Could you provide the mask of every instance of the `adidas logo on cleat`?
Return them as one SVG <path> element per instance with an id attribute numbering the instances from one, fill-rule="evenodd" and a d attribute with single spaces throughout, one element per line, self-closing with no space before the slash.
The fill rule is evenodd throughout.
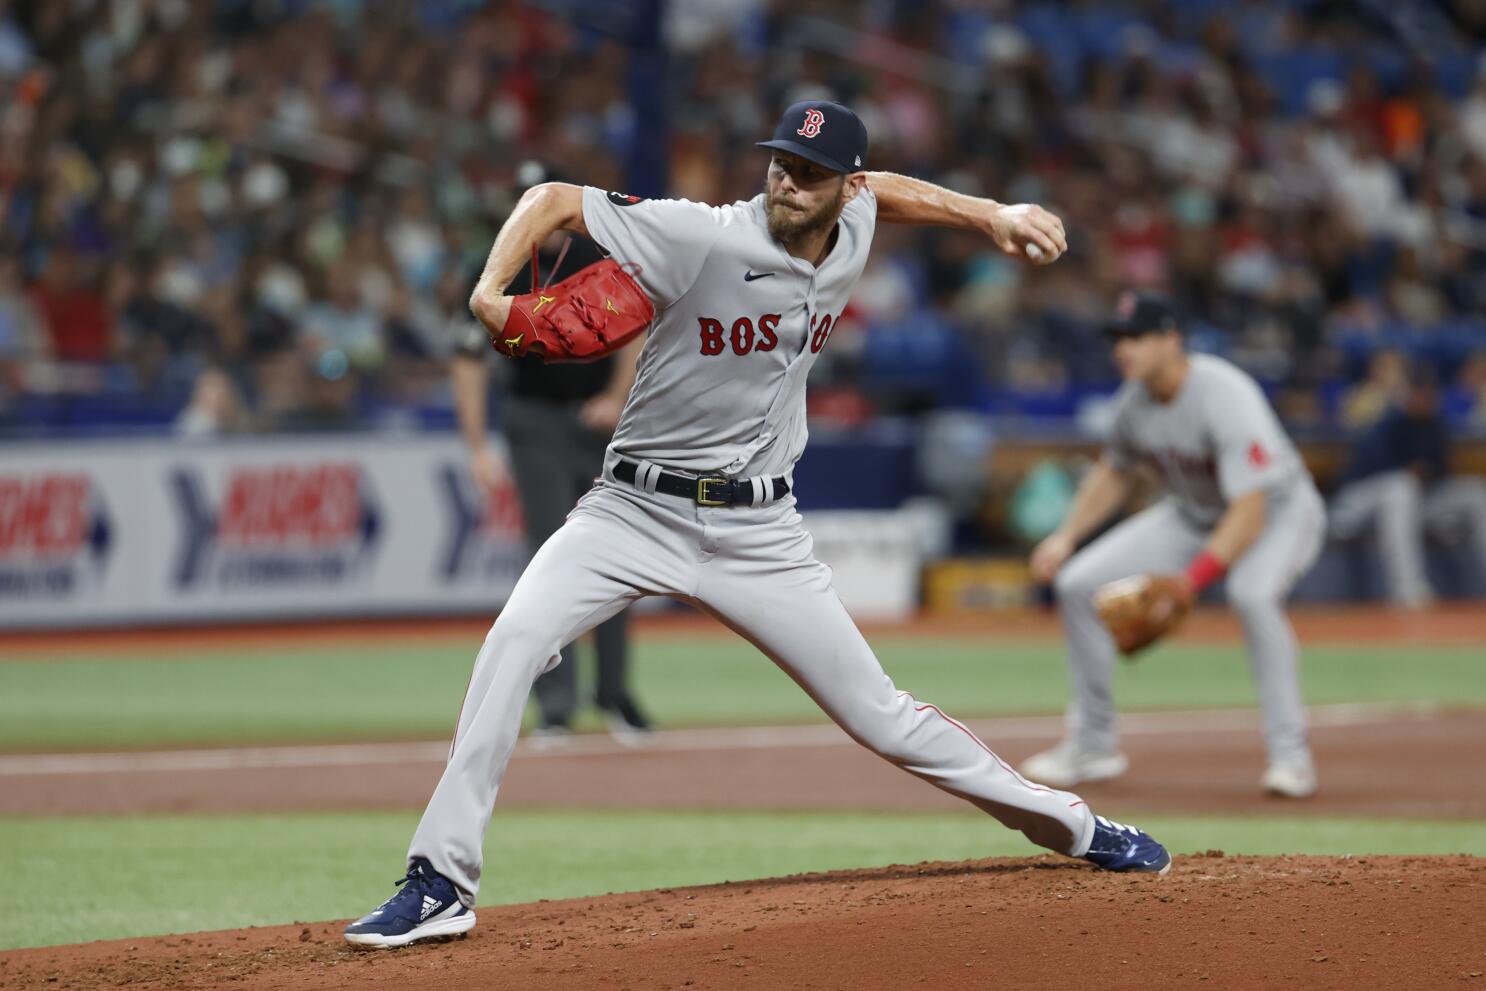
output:
<path id="1" fill-rule="evenodd" d="M 422 901 L 422 909 L 419 920 L 420 922 L 425 921 L 432 914 L 438 910 L 440 903 L 438 900 L 428 895 L 424 895 Z"/>

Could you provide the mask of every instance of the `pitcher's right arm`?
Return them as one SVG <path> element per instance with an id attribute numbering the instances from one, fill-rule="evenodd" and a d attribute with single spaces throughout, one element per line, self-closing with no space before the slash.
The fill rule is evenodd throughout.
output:
<path id="1" fill-rule="evenodd" d="M 533 187 L 524 194 L 498 234 L 470 300 L 470 310 L 492 336 L 503 330 L 510 311 L 511 298 L 505 295 L 506 288 L 530 257 L 532 245 L 543 243 L 556 230 L 567 230 L 587 235 L 583 217 L 583 187 L 551 181 Z"/>

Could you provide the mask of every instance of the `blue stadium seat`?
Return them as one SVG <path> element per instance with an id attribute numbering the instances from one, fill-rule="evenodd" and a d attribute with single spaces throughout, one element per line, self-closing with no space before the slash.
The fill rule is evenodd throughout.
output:
<path id="1" fill-rule="evenodd" d="M 1130 12 L 1117 8 L 1112 9 L 1099 6 L 1095 6 L 1083 12 L 1078 20 L 1079 38 L 1084 52 L 1101 59 L 1116 57 L 1122 54 L 1130 29 L 1148 25 Z M 1157 36 L 1152 31 L 1152 41 L 1158 41 Z"/>
<path id="2" fill-rule="evenodd" d="M 1291 116 L 1305 113 L 1308 90 L 1312 84 L 1323 79 L 1339 80 L 1344 77 L 1346 67 L 1344 58 L 1338 53 L 1315 49 L 1297 49 L 1286 53 L 1261 55 L 1254 60 L 1255 67 L 1270 86 L 1284 111 Z"/>
<path id="3" fill-rule="evenodd" d="M 1472 87 L 1476 71 L 1477 53 L 1457 53 L 1440 56 L 1435 63 L 1435 77 L 1440 85 L 1452 99 L 1461 99 L 1469 93 Z"/>
<path id="4" fill-rule="evenodd" d="M 1406 83 L 1409 72 L 1410 60 L 1407 54 L 1395 46 L 1383 44 L 1376 44 L 1368 47 L 1366 61 L 1367 67 L 1377 79 L 1384 91 L 1390 93 L 1396 92 Z"/>
<path id="5" fill-rule="evenodd" d="M 956 407 L 974 406 L 979 397 L 982 384 L 979 361 L 969 348 L 959 330 L 933 313 L 924 313 L 895 324 L 879 323 L 867 327 L 861 359 L 862 385 L 870 391 L 885 393 L 906 393 L 935 397 L 938 405 Z"/>
<path id="6" fill-rule="evenodd" d="M 1017 16 L 1017 25 L 1048 61 L 1057 84 L 1063 92 L 1071 92 L 1077 87 L 1085 54 L 1081 47 L 1076 25 L 1061 6 L 1049 4 L 1039 4 L 1027 7 Z"/>

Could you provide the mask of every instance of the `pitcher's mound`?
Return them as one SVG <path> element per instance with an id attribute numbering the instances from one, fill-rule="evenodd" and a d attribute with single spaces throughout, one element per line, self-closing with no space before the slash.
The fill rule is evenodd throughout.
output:
<path id="1" fill-rule="evenodd" d="M 1406 988 L 1455 986 L 1486 989 L 1486 948 L 1480 929 L 1486 914 L 1486 860 L 1469 857 L 1227 857 L 1215 852 L 1178 858 L 1168 877 L 1105 874 L 1078 862 L 1052 857 L 927 864 L 479 909 L 479 925 L 466 939 L 393 951 L 354 950 L 340 941 L 340 924 L 324 923 L 57 947 L 0 954 L 0 988 L 269 989 L 432 987 L 443 989 L 840 989 L 1096 987 L 1101 988 Z"/>

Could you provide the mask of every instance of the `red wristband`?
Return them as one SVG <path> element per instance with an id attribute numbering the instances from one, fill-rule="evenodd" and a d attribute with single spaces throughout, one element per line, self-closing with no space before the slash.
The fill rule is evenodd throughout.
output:
<path id="1" fill-rule="evenodd" d="M 1187 568 L 1186 575 L 1192 586 L 1194 594 L 1199 594 L 1223 576 L 1227 568 L 1218 559 L 1205 549 L 1193 559 Z"/>

